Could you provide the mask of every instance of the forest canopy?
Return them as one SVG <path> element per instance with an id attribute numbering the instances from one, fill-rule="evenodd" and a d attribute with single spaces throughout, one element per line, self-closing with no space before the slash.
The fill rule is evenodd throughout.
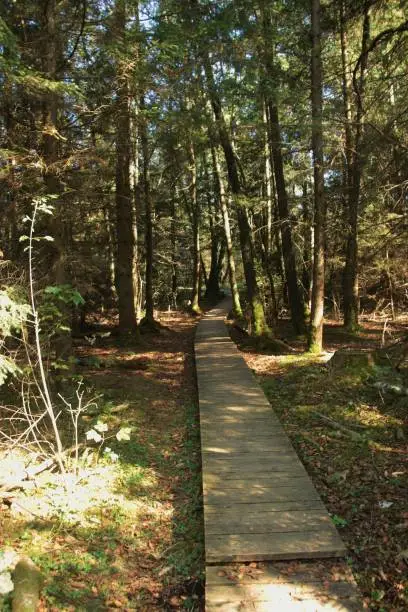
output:
<path id="1" fill-rule="evenodd" d="M 181 300 L 198 313 L 202 294 L 215 298 L 221 285 L 231 284 L 236 316 L 244 313 L 254 333 L 273 335 L 277 315 L 288 313 L 297 334 L 309 330 L 309 348 L 321 350 L 322 311 L 343 317 L 348 330 L 358 329 L 359 314 L 376 311 L 392 315 L 406 307 L 406 98 L 407 19 L 405 2 L 371 0 L 312 3 L 295 1 L 173 1 L 97 0 L 25 2 L 5 0 L 0 15 L 1 124 L 1 221 L 2 275 L 19 275 L 26 267 L 24 222 L 37 198 L 52 198 L 53 214 L 39 218 L 35 231 L 50 238 L 38 244 L 35 259 L 35 282 L 40 286 L 71 286 L 85 299 L 78 316 L 83 323 L 88 313 L 117 309 L 121 334 L 135 333 L 139 322 L 154 324 L 154 307 L 170 307 Z"/>

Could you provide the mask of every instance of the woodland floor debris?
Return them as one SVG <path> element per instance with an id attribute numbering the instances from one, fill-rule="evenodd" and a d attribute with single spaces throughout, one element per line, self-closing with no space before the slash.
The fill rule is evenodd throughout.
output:
<path id="1" fill-rule="evenodd" d="M 46 577 L 39 609 L 47 612 L 89 610 L 126 609 L 132 610 L 201 609 L 203 589 L 203 558 L 199 437 L 192 343 L 195 320 L 179 313 L 165 313 L 160 320 L 167 326 L 159 334 L 141 338 L 135 346 L 118 348 L 113 338 L 105 338 L 99 347 L 79 345 L 76 349 L 77 356 L 88 360 L 79 373 L 95 393 L 101 394 L 97 409 L 84 416 L 83 429 L 88 429 L 96 419 L 113 428 L 124 425 L 132 428 L 131 440 L 122 442 L 109 440 L 109 447 L 120 457 L 113 463 L 103 458 L 96 464 L 90 459 L 82 468 L 73 495 L 67 496 L 56 472 L 45 471 L 37 476 L 35 488 L 13 491 L 13 497 L 0 510 L 0 548 L 7 546 L 31 558 Z M 104 360 L 105 368 L 98 368 L 97 360 Z M 23 457 L 20 472 L 25 474 Z"/>

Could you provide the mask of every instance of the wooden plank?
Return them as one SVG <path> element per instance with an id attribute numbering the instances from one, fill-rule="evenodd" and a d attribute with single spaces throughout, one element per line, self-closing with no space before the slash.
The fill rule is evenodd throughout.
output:
<path id="1" fill-rule="evenodd" d="M 263 534 L 240 534 L 214 535 L 205 533 L 206 558 L 207 563 L 232 562 L 292 559 L 323 558 L 344 556 L 346 550 L 335 529 L 326 529 L 319 532 L 297 532 L 283 533 Z"/>
<path id="2" fill-rule="evenodd" d="M 303 467 L 291 472 L 286 471 L 273 473 L 263 472 L 256 474 L 249 473 L 244 476 L 237 472 L 224 475 L 213 473 L 206 474 L 205 482 L 203 483 L 204 487 L 211 488 L 217 487 L 221 488 L 223 487 L 244 489 L 248 486 L 248 482 L 265 486 L 272 486 L 288 484 L 303 483 L 306 472 Z"/>
<path id="3" fill-rule="evenodd" d="M 270 563 L 257 563 L 255 569 L 247 565 L 236 564 L 228 565 L 216 565 L 208 566 L 206 570 L 206 584 L 210 585 L 253 584 L 255 579 L 257 583 L 322 583 L 342 581 L 346 581 L 356 589 L 356 583 L 349 567 L 342 561 L 320 561 L 313 563 L 301 561 L 291 562 L 281 562 Z"/>
<path id="4" fill-rule="evenodd" d="M 224 512 L 220 514 L 205 514 L 205 531 L 210 535 L 237 534 L 255 533 L 259 534 L 295 532 L 303 532 L 316 531 L 322 528 L 328 527 L 332 527 L 330 519 L 325 511 L 321 509 L 305 511 L 264 512 L 243 514 L 237 514 L 236 507 L 228 512 Z"/>
<path id="5" fill-rule="evenodd" d="M 225 489 L 212 489 L 204 491 L 204 503 L 212 505 L 228 505 L 235 502 L 238 505 L 257 502 L 258 503 L 304 501 L 320 500 L 319 496 L 312 484 L 305 481 L 302 487 L 296 486 L 262 487 L 263 488 L 249 487 L 249 490 Z M 240 511 L 238 507 L 237 512 Z"/>
<path id="6" fill-rule="evenodd" d="M 272 471 L 281 471 L 289 465 L 296 465 L 298 461 L 296 454 L 292 448 L 288 448 L 284 453 L 279 449 L 269 449 L 255 456 L 249 453 L 243 454 L 237 451 L 234 452 L 221 449 L 217 450 L 206 449 L 202 448 L 202 456 L 203 464 L 206 468 L 217 469 L 230 466 L 238 469 L 247 467 L 249 469 L 255 466 L 261 466 Z"/>
<path id="7" fill-rule="evenodd" d="M 268 453 L 264 453 L 257 459 L 247 455 L 229 454 L 222 457 L 213 453 L 202 453 L 203 475 L 205 480 L 206 474 L 241 473 L 254 474 L 265 473 L 268 469 L 270 473 L 297 471 L 299 466 L 292 454 L 288 455 L 284 455 L 280 453 Z"/>
<path id="8" fill-rule="evenodd" d="M 241 434 L 252 437 L 259 429 L 261 433 L 269 434 L 269 432 L 282 434 L 284 430 L 279 421 L 268 416 L 267 418 L 254 418 L 230 415 L 229 420 L 222 423 L 214 423 L 209 415 L 204 415 L 200 421 L 201 430 L 212 435 L 219 435 L 223 436 Z"/>
<path id="9" fill-rule="evenodd" d="M 255 583 L 243 585 L 239 584 L 231 585 L 211 585 L 211 596 L 210 600 L 212 604 L 221 604 L 227 601 L 233 604 L 238 603 L 244 600 L 270 602 L 276 605 L 278 601 L 290 600 L 290 597 L 298 601 L 309 601 L 312 599 L 318 601 L 326 596 L 335 601 L 345 598 L 355 596 L 355 590 L 352 585 L 347 582 L 334 582 L 329 585 L 329 595 L 326 588 L 322 584 L 316 583 L 277 583 L 261 584 L 254 582 Z"/>
<path id="10" fill-rule="evenodd" d="M 248 419 L 242 416 L 229 415 L 230 419 L 219 417 L 215 419 L 206 415 L 200 423 L 201 435 L 211 435 L 216 439 L 219 437 L 239 437 L 246 434 L 246 439 L 251 439 L 254 437 L 270 436 L 280 437 L 286 441 L 288 441 L 286 433 L 279 423 L 262 418 L 260 419 Z"/>
<path id="11" fill-rule="evenodd" d="M 324 601 L 316 601 L 316 599 L 298 601 L 293 598 L 287 599 L 262 602 L 253 600 L 236 603 L 227 602 L 220 604 L 213 605 L 211 602 L 211 594 L 206 592 L 206 599 L 210 598 L 205 608 L 206 612 L 279 612 L 283 611 L 298 612 L 360 612 L 363 610 L 361 601 L 358 597 L 352 598 L 348 598 L 343 601 L 330 599 L 326 597 Z"/>
<path id="12" fill-rule="evenodd" d="M 204 427 L 212 427 L 216 430 L 218 427 L 227 426 L 247 427 L 252 425 L 259 426 L 263 425 L 265 426 L 280 427 L 283 431 L 283 429 L 277 418 L 272 415 L 267 414 L 265 415 L 258 415 L 226 414 L 219 410 L 216 423 L 211 416 L 203 413 L 200 416 L 200 425 Z"/>
<path id="13" fill-rule="evenodd" d="M 216 439 L 211 440 L 207 437 L 203 435 L 201 446 L 203 454 L 211 453 L 227 455 L 231 454 L 238 455 L 255 453 L 259 455 L 266 453 L 283 453 L 288 456 L 295 455 L 293 448 L 289 441 L 278 437 L 263 438 L 252 440 Z"/>
<path id="14" fill-rule="evenodd" d="M 283 487 L 299 488 L 307 482 L 307 488 L 315 490 L 312 484 L 305 479 L 305 473 L 300 473 L 288 475 L 287 471 L 282 473 L 254 475 L 253 479 L 241 478 L 237 472 L 236 477 L 225 480 L 216 474 L 208 474 L 205 480 L 204 486 L 204 490 L 222 490 L 234 492 L 249 493 L 264 490 L 275 490 L 276 488 Z"/>
<path id="15" fill-rule="evenodd" d="M 250 503 L 241 506 L 240 511 L 243 515 L 247 515 L 251 514 L 257 515 L 261 512 L 277 512 L 314 509 L 326 509 L 320 499 L 318 500 L 309 500 L 278 502 Z M 204 515 L 208 516 L 211 514 L 220 515 L 220 508 L 216 505 L 213 506 L 206 503 L 204 510 Z M 223 507 L 222 514 L 224 515 L 231 509 L 236 512 L 236 504 L 232 503 Z"/>

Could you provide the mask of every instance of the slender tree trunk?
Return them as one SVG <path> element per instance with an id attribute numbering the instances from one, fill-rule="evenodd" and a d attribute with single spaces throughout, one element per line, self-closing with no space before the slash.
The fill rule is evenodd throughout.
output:
<path id="1" fill-rule="evenodd" d="M 219 261 L 219 237 L 217 234 L 215 225 L 216 223 L 214 212 L 211 203 L 209 203 L 209 219 L 210 229 L 211 251 L 210 271 L 206 283 L 206 289 L 205 296 L 207 300 L 212 301 L 216 300 L 220 294 L 219 279 L 219 267 L 218 269 Z"/>
<path id="2" fill-rule="evenodd" d="M 209 96 L 215 119 L 221 146 L 223 150 L 227 168 L 229 183 L 236 205 L 242 258 L 249 302 L 251 306 L 254 332 L 256 336 L 270 332 L 265 316 L 263 304 L 259 289 L 256 275 L 254 251 L 251 229 L 248 218 L 247 210 L 240 200 L 244 195 L 239 174 L 237 161 L 233 149 L 222 110 L 221 101 L 215 83 L 210 61 L 208 55 L 203 58 Z"/>
<path id="3" fill-rule="evenodd" d="M 285 181 L 281 143 L 280 129 L 277 106 L 270 103 L 268 106 L 269 130 L 270 143 L 272 152 L 277 196 L 278 209 L 281 232 L 282 248 L 286 280 L 288 289 L 289 307 L 290 305 L 292 323 L 296 333 L 300 334 L 305 331 L 305 327 L 304 306 L 298 281 L 290 215 Z"/>
<path id="4" fill-rule="evenodd" d="M 65 285 L 70 284 L 70 280 L 67 262 L 66 233 L 63 211 L 63 205 L 60 199 L 63 191 L 63 187 L 56 173 L 55 167 L 59 154 L 58 125 L 58 96 L 52 91 L 45 95 L 44 109 L 43 150 L 46 167 L 44 179 L 47 195 L 59 196 L 55 206 L 55 212 L 51 220 L 51 231 L 53 239 L 53 252 L 52 272 L 53 280 L 56 285 Z M 52 81 L 57 80 L 57 64 L 60 53 L 57 26 L 57 0 L 50 0 L 46 3 L 45 14 L 45 30 L 46 46 L 44 54 L 45 72 L 48 78 Z M 56 358 L 64 360 L 68 359 L 72 351 L 71 333 L 59 332 L 54 342 Z M 60 308 L 66 325 L 71 324 L 72 314 L 70 307 L 61 304 Z"/>
<path id="5" fill-rule="evenodd" d="M 109 271 L 110 289 L 109 301 L 112 301 L 116 296 L 116 289 L 115 282 L 116 274 L 115 269 L 116 265 L 115 258 L 115 249 L 114 223 L 111 219 L 112 215 L 107 204 L 104 207 L 104 215 L 105 227 L 107 242 L 107 263 Z"/>
<path id="6" fill-rule="evenodd" d="M 312 38 L 311 79 L 312 125 L 312 140 L 314 175 L 314 245 L 313 282 L 310 327 L 308 337 L 308 347 L 310 352 L 321 352 L 323 345 L 324 290 L 325 286 L 325 241 L 326 219 L 326 207 L 324 195 L 324 166 L 322 112 L 323 105 L 322 92 L 322 66 L 321 51 L 320 0 L 312 0 L 311 22 Z"/>
<path id="7" fill-rule="evenodd" d="M 218 153 L 214 146 L 211 147 L 212 155 L 213 167 L 216 186 L 219 196 L 221 210 L 227 250 L 227 260 L 230 285 L 233 302 L 233 314 L 237 317 L 243 317 L 236 276 L 236 270 L 233 250 L 233 246 L 228 207 L 227 202 L 227 198 L 223 178 L 221 174 L 221 166 L 218 157 Z"/>
<path id="8" fill-rule="evenodd" d="M 130 107 L 130 130 L 131 140 L 129 144 L 131 157 L 130 160 L 130 187 L 132 196 L 133 238 L 132 272 L 133 280 L 134 304 L 136 319 L 138 322 L 141 316 L 142 300 L 142 281 L 140 273 L 139 251 L 138 244 L 139 235 L 138 220 L 138 210 L 139 204 L 142 198 L 142 191 L 143 185 L 140 184 L 139 153 L 139 123 L 140 119 L 139 106 L 133 94 L 129 90 L 129 94 L 132 99 Z"/>
<path id="9" fill-rule="evenodd" d="M 294 246 L 292 236 L 292 232 L 283 161 L 278 107 L 276 101 L 271 94 L 271 87 L 275 70 L 271 40 L 273 40 L 272 31 L 271 9 L 268 3 L 264 0 L 260 1 L 262 33 L 263 39 L 261 51 L 266 89 L 265 97 L 269 144 L 272 152 L 274 174 L 282 241 L 282 249 L 292 323 L 296 333 L 304 333 L 306 329 L 304 307 L 301 290 L 298 281 Z"/>
<path id="10" fill-rule="evenodd" d="M 311 276 L 313 255 L 312 257 L 313 247 L 313 217 L 309 201 L 308 186 L 305 181 L 303 185 L 302 210 L 303 234 L 303 252 L 302 275 L 302 282 L 304 293 L 304 299 L 308 309 L 310 310 L 311 306 L 312 280 Z"/>
<path id="11" fill-rule="evenodd" d="M 358 328 L 359 318 L 358 256 L 358 220 L 360 201 L 361 182 L 363 166 L 362 141 L 363 133 L 363 111 L 365 75 L 367 67 L 367 56 L 365 52 L 368 46 L 370 35 L 369 5 L 366 4 L 363 21 L 362 40 L 361 50 L 363 55 L 357 87 L 356 98 L 356 114 L 353 122 L 354 126 L 354 143 L 350 161 L 348 185 L 348 219 L 346 253 L 343 281 L 344 301 L 344 326 L 350 331 L 354 332 Z M 342 46 L 346 49 L 343 41 Z"/>
<path id="12" fill-rule="evenodd" d="M 130 146 L 131 140 L 131 127 L 129 101 L 129 88 L 126 75 L 123 74 L 124 68 L 118 59 L 117 64 L 117 78 L 119 84 L 117 94 L 116 117 L 116 220 L 117 246 L 116 277 L 119 317 L 119 331 L 121 335 L 127 335 L 136 331 L 137 327 L 135 306 L 133 261 L 134 253 L 134 214 L 130 178 L 131 156 Z M 115 36 L 119 39 L 125 35 L 126 29 L 126 4 L 124 0 L 116 0 L 115 10 Z"/>
<path id="13" fill-rule="evenodd" d="M 274 204 L 273 181 L 273 171 L 271 159 L 271 153 L 269 145 L 267 120 L 266 103 L 264 100 L 263 109 L 263 122 L 265 130 L 264 152 L 265 162 L 265 187 L 266 195 L 265 218 L 266 231 L 263 233 L 265 238 L 262 247 L 264 267 L 269 283 L 271 300 L 270 305 L 271 315 L 274 327 L 277 323 L 278 317 L 278 313 L 275 286 L 273 275 L 274 271 L 273 266 L 272 250 L 273 242 L 273 210 Z"/>
<path id="14" fill-rule="evenodd" d="M 144 115 L 141 119 L 141 142 L 143 165 L 143 194 L 145 213 L 145 256 L 146 260 L 145 275 L 145 313 L 144 322 L 154 326 L 153 280 L 153 260 L 154 256 L 153 239 L 153 214 L 150 190 L 149 171 L 149 155 L 148 144 L 147 121 Z M 145 109 L 144 98 L 142 96 L 140 106 L 142 113 Z"/>
<path id="15" fill-rule="evenodd" d="M 197 171 L 195 153 L 193 144 L 190 141 L 188 148 L 188 154 L 190 170 L 190 190 L 191 212 L 193 239 L 193 286 L 191 300 L 191 310 L 198 315 L 201 311 L 199 302 L 200 298 L 200 285 L 201 263 L 200 240 L 200 214 L 197 193 Z"/>
<path id="16" fill-rule="evenodd" d="M 177 309 L 178 278 L 178 272 L 177 249 L 177 217 L 176 219 L 177 209 L 175 199 L 173 196 L 171 203 L 171 259 L 172 263 L 171 268 L 171 296 L 172 306 Z"/>

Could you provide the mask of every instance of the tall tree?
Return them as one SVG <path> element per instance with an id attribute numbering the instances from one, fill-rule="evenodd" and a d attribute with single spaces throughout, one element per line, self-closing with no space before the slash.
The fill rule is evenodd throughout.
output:
<path id="1" fill-rule="evenodd" d="M 367 50 L 370 37 L 370 2 L 364 2 L 361 43 L 361 60 L 358 74 L 354 79 L 355 113 L 352 123 L 353 129 L 351 133 L 350 124 L 350 86 L 347 71 L 347 54 L 346 39 L 344 33 L 344 17 L 340 18 L 343 24 L 341 38 L 343 66 L 343 85 L 345 112 L 346 140 L 346 147 L 351 145 L 352 149 L 346 153 L 347 167 L 347 228 L 346 259 L 344 269 L 344 325 L 350 331 L 354 331 L 358 328 L 359 314 L 358 251 L 358 220 L 360 204 L 362 171 L 364 163 L 363 153 L 364 103 L 365 83 L 368 57 Z"/>
<path id="2" fill-rule="evenodd" d="M 282 240 L 282 248 L 292 321 L 295 331 L 300 334 L 305 331 L 305 318 L 303 301 L 298 279 L 289 207 L 283 161 L 281 132 L 276 92 L 273 89 L 278 87 L 276 80 L 273 54 L 274 50 L 271 10 L 269 3 L 262 0 L 259 5 L 262 37 L 261 52 L 263 67 L 263 87 L 264 91 L 269 141 L 272 153 L 277 199 Z"/>
<path id="3" fill-rule="evenodd" d="M 233 312 L 236 317 L 243 317 L 236 275 L 236 269 L 233 249 L 233 245 L 226 191 L 224 184 L 224 180 L 221 174 L 221 165 L 218 158 L 218 150 L 213 144 L 211 149 L 214 175 L 216 184 L 216 188 L 218 192 L 226 243 L 228 272 L 233 303 Z"/>
<path id="4" fill-rule="evenodd" d="M 116 132 L 116 189 L 115 193 L 116 203 L 116 225 L 117 247 L 116 280 L 119 316 L 119 329 L 121 334 L 125 335 L 134 333 L 137 328 L 134 294 L 134 269 L 133 265 L 134 249 L 134 214 L 130 179 L 131 163 L 131 134 L 130 101 L 128 77 L 126 67 L 127 14 L 126 7 L 126 0 L 116 0 L 113 17 L 113 30 L 116 43 L 120 53 L 116 61 L 117 96 L 115 112 Z"/>
<path id="5" fill-rule="evenodd" d="M 311 91 L 312 113 L 312 140 L 314 179 L 314 248 L 313 271 L 313 281 L 310 328 L 308 338 L 308 347 L 310 352 L 321 352 L 323 344 L 323 329 L 325 274 L 325 243 L 326 221 L 326 208 L 324 192 L 324 168 L 322 112 L 323 108 L 322 82 L 321 36 L 320 15 L 321 9 L 320 0 L 311 0 L 311 26 L 312 42 L 311 65 Z"/>

